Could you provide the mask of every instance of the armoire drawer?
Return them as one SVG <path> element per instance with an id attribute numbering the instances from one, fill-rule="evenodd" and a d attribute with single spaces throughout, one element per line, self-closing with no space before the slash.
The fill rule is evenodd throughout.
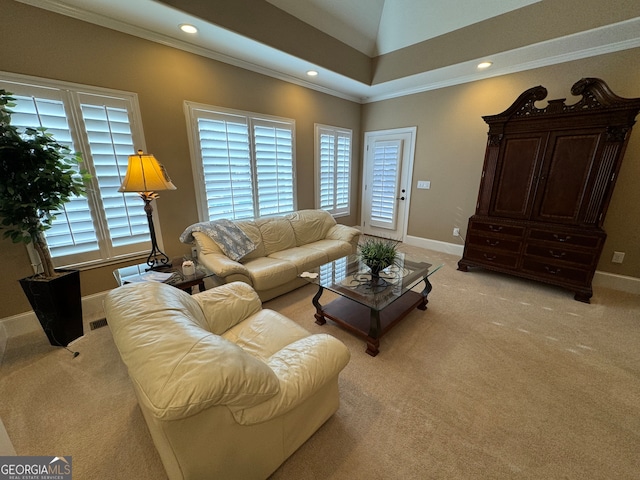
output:
<path id="1" fill-rule="evenodd" d="M 522 271 L 553 279 L 562 279 L 566 281 L 580 285 L 588 284 L 591 270 L 550 263 L 538 260 L 526 255 L 523 260 Z"/>
<path id="2" fill-rule="evenodd" d="M 471 245 L 467 245 L 465 256 L 468 260 L 475 261 L 488 266 L 493 265 L 513 269 L 516 267 L 518 259 L 518 255 L 505 253 L 494 251 L 487 251 L 480 248 L 477 248 Z"/>
<path id="3" fill-rule="evenodd" d="M 489 222 L 484 222 L 473 220 L 470 224 L 470 232 L 474 230 L 480 232 L 487 232 L 505 235 L 515 236 L 522 237 L 524 233 L 524 227 L 516 225 L 511 225 Z"/>
<path id="4" fill-rule="evenodd" d="M 530 228 L 529 238 L 533 240 L 539 240 L 547 242 L 551 242 L 564 245 L 568 245 L 592 248 L 597 248 L 603 240 L 603 237 L 599 235 L 591 235 L 579 234 L 571 232 L 557 232 L 534 228 Z"/>
<path id="5" fill-rule="evenodd" d="M 508 237 L 493 237 L 481 235 L 475 232 L 473 233 L 469 233 L 467 237 L 467 242 L 472 245 L 483 247 L 488 247 L 492 249 L 517 253 L 520 251 L 522 241 Z"/>
<path id="6" fill-rule="evenodd" d="M 575 263 L 587 266 L 592 266 L 595 262 L 596 256 L 596 252 L 586 251 L 577 251 L 564 248 L 562 246 L 550 245 L 527 244 L 525 248 L 525 255 L 529 255 L 554 261 L 561 260 L 559 261 Z"/>

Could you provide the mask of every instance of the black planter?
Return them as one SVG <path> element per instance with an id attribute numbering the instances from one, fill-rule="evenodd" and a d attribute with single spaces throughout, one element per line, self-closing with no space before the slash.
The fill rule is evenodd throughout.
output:
<path id="1" fill-rule="evenodd" d="M 32 277 L 23 278 L 19 281 L 30 303 L 48 338 L 51 345 L 58 346 L 66 346 L 72 341 L 83 335 L 83 327 L 80 282 L 80 272 L 76 270 L 56 270 L 64 275 L 51 279 L 40 279 Z"/>

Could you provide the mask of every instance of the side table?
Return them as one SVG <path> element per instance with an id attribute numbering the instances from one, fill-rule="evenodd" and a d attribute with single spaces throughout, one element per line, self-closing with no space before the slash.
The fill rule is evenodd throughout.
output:
<path id="1" fill-rule="evenodd" d="M 194 260 L 196 271 L 194 275 L 185 275 L 182 269 L 183 257 L 177 257 L 172 259 L 172 266 L 161 267 L 153 270 L 148 270 L 148 266 L 146 263 L 124 267 L 114 270 L 113 274 L 119 286 L 129 283 L 148 281 L 160 281 L 181 289 L 192 294 L 192 287 L 197 286 L 200 292 L 205 290 L 204 279 L 215 274 Z"/>

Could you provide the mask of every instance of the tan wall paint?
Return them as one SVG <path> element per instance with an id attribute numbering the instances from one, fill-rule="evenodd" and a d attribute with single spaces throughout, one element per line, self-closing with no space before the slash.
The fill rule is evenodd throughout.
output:
<path id="1" fill-rule="evenodd" d="M 360 139 L 361 106 L 357 104 L 192 54 L 8 0 L 0 0 L 3 23 L 3 47 L 0 51 L 0 70 L 10 72 L 134 92 L 138 94 L 147 148 L 163 163 L 178 189 L 161 193 L 157 206 L 165 251 L 171 256 L 187 254 L 190 248 L 177 240 L 184 228 L 198 220 L 183 104 L 184 100 L 296 119 L 297 193 L 298 208 L 314 208 L 314 169 L 313 164 L 314 122 L 353 129 L 354 139 Z M 17 280 L 32 273 L 25 247 L 3 239 L 0 243 L 0 260 L 2 264 L 0 319 L 31 310 Z M 131 262 L 81 271 L 82 295 L 89 295 L 116 287 L 112 272 L 114 268 L 137 262 Z M 353 199 L 356 209 L 359 201 L 358 185 L 360 174 L 355 170 Z M 354 213 L 339 222 L 352 225 L 358 222 L 357 211 L 354 207 Z M 360 157 L 359 144 L 356 140 L 353 153 L 356 159 Z"/>
<path id="2" fill-rule="evenodd" d="M 596 77 L 604 79 L 616 94 L 623 97 L 640 97 L 640 49 L 633 49 L 466 84 L 365 105 L 363 109 L 363 132 L 403 126 L 417 126 L 417 140 L 408 228 L 408 235 L 429 239 L 455 243 L 451 230 L 457 226 L 465 234 L 468 218 L 474 213 L 485 150 L 487 126 L 480 116 L 500 113 L 512 104 L 523 91 L 533 86 L 542 85 L 548 89 L 548 99 L 567 98 L 567 103 L 574 103 L 580 98 L 571 96 L 570 87 L 582 77 Z M 637 124 L 630 140 L 604 226 L 608 236 L 598 269 L 607 272 L 640 278 L 640 128 Z M 624 263 L 619 265 L 610 262 L 613 250 L 626 252 Z M 431 190 L 416 190 L 415 185 L 418 180 L 431 180 Z"/>

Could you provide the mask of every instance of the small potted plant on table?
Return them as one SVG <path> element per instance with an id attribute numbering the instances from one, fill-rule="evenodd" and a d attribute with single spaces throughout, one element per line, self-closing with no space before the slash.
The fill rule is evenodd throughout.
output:
<path id="1" fill-rule="evenodd" d="M 398 254 L 397 249 L 397 242 L 393 240 L 376 238 L 368 238 L 358 245 L 358 254 L 361 260 L 371 271 L 371 282 L 375 285 L 379 283 L 380 276 L 380 272 L 391 265 L 396 264 L 396 258 Z"/>

